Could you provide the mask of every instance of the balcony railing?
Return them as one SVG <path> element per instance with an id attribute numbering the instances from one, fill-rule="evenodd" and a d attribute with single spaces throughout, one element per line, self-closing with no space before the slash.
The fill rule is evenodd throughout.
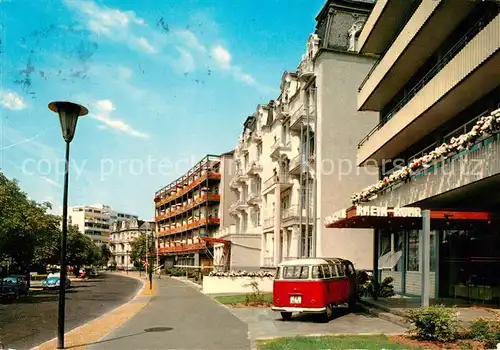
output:
<path id="1" fill-rule="evenodd" d="M 258 191 L 252 191 L 249 195 L 248 199 L 248 203 L 257 203 L 261 201 L 262 199 L 261 195 L 261 191 L 260 190 Z"/>
<path id="2" fill-rule="evenodd" d="M 161 206 L 174 200 L 182 196 L 190 191 L 199 185 L 204 181 L 210 179 L 214 179 L 221 180 L 221 173 L 211 173 L 209 172 L 199 177 L 193 181 L 189 183 L 181 189 L 174 193 L 164 198 L 160 198 L 160 196 L 155 196 L 156 207 Z"/>
<path id="3" fill-rule="evenodd" d="M 314 64 L 312 60 L 307 57 L 300 62 L 298 69 L 298 73 L 299 77 L 307 77 L 313 74 L 314 74 Z"/>
<path id="4" fill-rule="evenodd" d="M 282 220 L 287 220 L 295 218 L 300 218 L 301 215 L 303 218 L 307 217 L 307 208 L 302 208 L 301 209 L 299 205 L 293 205 L 288 208 L 283 208 L 281 211 L 281 216 Z M 313 206 L 309 207 L 309 216 L 312 222 L 313 210 Z"/>
<path id="5" fill-rule="evenodd" d="M 157 236 L 161 236 L 179 233 L 187 231 L 208 225 L 217 225 L 221 222 L 219 218 L 204 218 L 188 223 L 184 223 L 181 225 L 176 227 L 165 229 L 160 229 Z"/>
<path id="6" fill-rule="evenodd" d="M 371 201 L 372 205 L 404 206 L 451 191 L 478 181 L 484 179 L 500 174 L 500 134 L 497 133 L 480 141 L 461 152 L 416 173 L 409 180 L 397 183 L 389 187 L 383 192 L 377 195 L 377 198 Z"/>
<path id="7" fill-rule="evenodd" d="M 289 184 L 290 182 L 290 178 L 289 174 L 283 173 L 285 174 L 275 175 L 271 176 L 268 180 L 265 181 L 263 187 L 263 191 L 266 191 L 273 186 L 277 184 Z"/>
<path id="8" fill-rule="evenodd" d="M 166 247 L 162 247 L 158 249 L 158 253 L 161 254 L 178 253 L 195 252 L 206 248 L 206 244 L 205 240 L 200 242 L 188 244 L 181 244 L 173 246 Z"/>
<path id="9" fill-rule="evenodd" d="M 247 168 L 247 174 L 255 174 L 262 171 L 263 169 L 262 165 L 257 161 L 252 161 Z"/>
<path id="10" fill-rule="evenodd" d="M 155 217 L 155 221 L 158 222 L 165 219 L 179 215 L 189 210 L 193 209 L 202 204 L 208 201 L 220 201 L 221 195 L 212 193 L 207 193 L 194 200 L 190 203 L 182 205 L 178 205 L 171 207 L 171 210 L 161 215 Z"/>
<path id="11" fill-rule="evenodd" d="M 274 226 L 274 219 L 275 221 L 274 217 L 270 217 L 265 219 L 264 218 L 263 224 L 263 228 L 266 229 Z"/>
<path id="12" fill-rule="evenodd" d="M 409 102 L 410 102 L 417 93 L 433 78 L 479 33 L 492 19 L 492 14 L 488 13 L 475 23 L 463 37 L 445 54 L 437 62 L 425 75 L 422 79 L 415 84 L 399 101 L 382 119 L 379 124 L 374 127 L 358 144 L 358 149 L 374 134 L 379 130 L 399 111 Z"/>

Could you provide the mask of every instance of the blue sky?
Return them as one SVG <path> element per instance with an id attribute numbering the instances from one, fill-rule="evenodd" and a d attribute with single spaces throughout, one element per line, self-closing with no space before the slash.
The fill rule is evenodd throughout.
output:
<path id="1" fill-rule="evenodd" d="M 296 68 L 305 49 L 307 38 L 315 29 L 315 19 L 325 0 L 264 1 L 234 0 L 193 1 L 189 0 L 138 1 L 102 0 L 0 0 L 1 32 L 0 139 L 0 168 L 9 177 L 18 179 L 22 188 L 35 200 L 53 202 L 55 213 L 60 210 L 62 192 L 64 145 L 57 116 L 46 108 L 52 100 L 70 100 L 84 105 L 90 110 L 89 115 L 79 120 L 71 151 L 70 205 L 105 203 L 119 210 L 137 214 L 146 219 L 153 218 L 153 193 L 179 176 L 207 153 L 218 154 L 234 148 L 244 120 L 255 111 L 256 106 L 278 96 L 280 79 L 284 70 Z"/>

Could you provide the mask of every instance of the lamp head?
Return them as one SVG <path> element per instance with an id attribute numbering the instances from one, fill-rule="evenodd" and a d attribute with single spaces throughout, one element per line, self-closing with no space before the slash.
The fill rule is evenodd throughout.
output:
<path id="1" fill-rule="evenodd" d="M 66 142 L 71 142 L 74 136 L 76 128 L 78 117 L 88 114 L 88 110 L 83 106 L 71 102 L 61 101 L 57 101 L 49 103 L 48 108 L 59 115 L 62 131 L 63 137 Z"/>

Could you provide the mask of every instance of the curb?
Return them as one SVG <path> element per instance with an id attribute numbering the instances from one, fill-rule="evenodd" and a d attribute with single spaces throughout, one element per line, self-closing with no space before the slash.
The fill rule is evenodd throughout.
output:
<path id="1" fill-rule="evenodd" d="M 137 293 L 128 301 L 105 313 L 65 333 L 65 348 L 81 349 L 85 349 L 87 346 L 100 341 L 112 332 L 120 327 L 139 312 L 146 306 L 147 306 L 152 298 L 156 293 L 157 288 L 156 283 L 153 283 L 153 289 L 151 293 L 147 287 L 147 281 L 135 276 L 122 274 L 126 277 L 135 279 L 143 282 L 142 286 L 138 289 Z M 114 316 L 117 316 L 128 311 L 130 313 L 129 317 L 115 325 L 109 330 L 107 330 L 103 333 L 96 334 L 93 339 L 84 338 L 82 339 L 77 339 L 80 332 L 87 334 L 92 334 L 91 329 L 95 326 L 101 330 L 105 327 L 97 327 L 101 323 L 106 325 L 110 325 L 109 319 Z M 37 350 L 56 349 L 57 336 L 41 344 L 30 349 L 31 350 Z M 148 297 L 148 301 L 144 301 L 144 297 Z M 135 305 L 136 307 L 131 310 L 126 309 L 131 308 Z"/>

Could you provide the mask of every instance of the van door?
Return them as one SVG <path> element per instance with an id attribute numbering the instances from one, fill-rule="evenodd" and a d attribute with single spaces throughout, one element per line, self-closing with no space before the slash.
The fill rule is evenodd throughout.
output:
<path id="1" fill-rule="evenodd" d="M 356 272 L 352 263 L 348 261 L 344 262 L 345 273 L 348 280 L 349 286 L 349 299 L 347 299 L 353 301 L 354 303 L 357 299 L 357 281 Z"/>

